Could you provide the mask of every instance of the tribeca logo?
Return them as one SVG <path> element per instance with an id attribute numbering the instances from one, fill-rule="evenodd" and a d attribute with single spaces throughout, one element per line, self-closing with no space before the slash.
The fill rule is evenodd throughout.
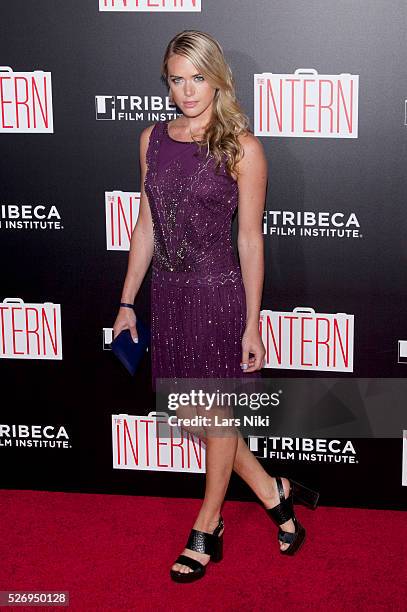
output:
<path id="1" fill-rule="evenodd" d="M 398 340 L 398 363 L 401 363 L 406 364 L 407 362 L 407 340 Z"/>
<path id="2" fill-rule="evenodd" d="M 102 330 L 102 350 L 105 351 L 111 351 L 111 344 L 113 340 L 113 328 L 111 327 L 103 327 Z M 149 348 L 147 345 L 146 350 L 146 352 L 149 352 Z"/>
<path id="3" fill-rule="evenodd" d="M 0 229 L 18 230 L 22 229 L 37 230 L 52 229 L 59 230 L 64 228 L 61 224 L 61 215 L 55 205 L 33 204 L 35 205 L 17 204 L 0 204 Z"/>
<path id="4" fill-rule="evenodd" d="M 356 213 L 340 212 L 288 211 L 273 210 L 263 212 L 263 233 L 266 235 L 274 235 L 284 237 L 308 237 L 361 238 L 364 236 L 360 232 L 360 225 Z"/>
<path id="5" fill-rule="evenodd" d="M 168 96 L 150 96 L 106 95 L 96 95 L 95 100 L 96 120 L 121 121 L 153 121 L 176 118 L 178 116 L 176 112 L 176 107 L 170 103 Z"/>
<path id="6" fill-rule="evenodd" d="M 69 436 L 65 426 L 50 425 L 0 424 L 0 447 L 24 447 L 47 448 L 71 448 Z"/>
<path id="7" fill-rule="evenodd" d="M 292 74 L 283 74 L 263 73 L 254 75 L 254 134 L 261 136 L 332 138 L 358 138 L 358 98 L 359 76 L 350 74 L 328 75 L 319 75 L 315 69 L 298 69 Z"/>
<path id="8" fill-rule="evenodd" d="M 116 120 L 116 115 L 115 98 L 112 96 L 95 96 L 96 120 Z"/>
<path id="9" fill-rule="evenodd" d="M 140 201 L 141 193 L 137 193 L 118 191 L 105 192 L 105 206 L 106 234 L 107 250 L 116 250 L 129 251 L 131 237 L 138 218 L 140 206 Z"/>
<path id="10" fill-rule="evenodd" d="M 0 66 L 0 133 L 53 133 L 53 121 L 51 72 L 36 71 L 32 72 L 15 72 L 9 66 Z"/>
<path id="11" fill-rule="evenodd" d="M 107 11 L 150 12 L 201 12 L 201 0 L 99 0 L 99 11 Z"/>
<path id="12" fill-rule="evenodd" d="M 338 463 L 357 464 L 358 462 L 356 451 L 351 440 L 298 438 L 280 437 L 249 436 L 248 441 L 250 450 L 258 457 L 282 461 L 299 461 L 323 463 Z"/>
<path id="13" fill-rule="evenodd" d="M 315 309 L 304 307 L 297 307 L 291 312 L 282 312 L 267 310 L 262 310 L 260 314 L 260 332 L 266 351 L 264 367 L 268 368 L 347 372 L 353 372 L 354 334 L 354 315 L 342 313 L 315 313 Z"/>

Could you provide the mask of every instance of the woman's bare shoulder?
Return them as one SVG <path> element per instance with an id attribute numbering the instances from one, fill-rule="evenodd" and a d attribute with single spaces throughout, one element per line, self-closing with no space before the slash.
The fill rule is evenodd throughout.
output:
<path id="1" fill-rule="evenodd" d="M 147 151 L 149 146 L 150 138 L 152 132 L 156 124 L 151 125 L 146 127 L 142 130 L 140 134 L 139 145 L 139 152 L 142 169 L 144 172 L 146 169 Z"/>
<path id="2" fill-rule="evenodd" d="M 243 148 L 251 152 L 254 152 L 263 150 L 263 145 L 259 138 L 257 137 L 251 132 L 248 130 L 238 135 L 238 139 Z"/>
<path id="3" fill-rule="evenodd" d="M 238 172 L 241 174 L 245 174 L 252 173 L 253 167 L 264 168 L 266 165 L 266 156 L 263 144 L 250 130 L 238 135 L 238 139 L 243 149 L 243 155 L 237 164 Z"/>
<path id="4" fill-rule="evenodd" d="M 155 123 L 146 127 L 141 131 L 140 138 L 142 140 L 148 142 L 150 136 L 154 128 L 157 124 Z"/>

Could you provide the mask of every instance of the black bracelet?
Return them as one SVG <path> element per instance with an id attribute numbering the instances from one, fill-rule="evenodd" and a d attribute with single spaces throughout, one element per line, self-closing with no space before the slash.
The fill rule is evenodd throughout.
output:
<path id="1" fill-rule="evenodd" d="M 120 306 L 123 307 L 128 307 L 134 309 L 134 305 L 126 303 L 120 303 Z"/>

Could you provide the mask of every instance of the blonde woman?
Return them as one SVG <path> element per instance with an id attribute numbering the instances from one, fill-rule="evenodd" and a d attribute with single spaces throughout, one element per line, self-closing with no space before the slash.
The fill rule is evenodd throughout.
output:
<path id="1" fill-rule="evenodd" d="M 136 316 L 131 306 L 152 259 L 151 305 L 152 309 L 152 373 L 153 389 L 157 378 L 199 378 L 260 377 L 265 351 L 259 331 L 259 320 L 264 273 L 262 222 L 267 180 L 267 164 L 262 144 L 249 130 L 249 122 L 236 99 L 233 76 L 218 42 L 207 33 L 187 29 L 169 41 L 163 60 L 162 75 L 173 102 L 183 113 L 174 120 L 155 123 L 142 132 L 140 142 L 141 178 L 141 198 L 139 218 L 132 236 L 128 267 L 121 300 L 122 304 L 114 326 L 114 337 L 124 329 L 129 328 L 134 339 L 137 335 Z M 305 532 L 293 513 L 293 492 L 301 493 L 301 485 L 285 478 L 272 478 L 253 455 L 240 435 L 214 436 L 203 434 L 206 444 L 206 484 L 203 502 L 184 549 L 171 568 L 170 575 L 176 582 L 189 582 L 204 576 L 208 562 L 222 560 L 224 522 L 220 512 L 233 468 L 248 484 L 278 525 L 281 552 L 292 555 L 304 540 Z M 231 237 L 232 216 L 238 210 L 238 247 L 240 266 L 234 254 Z"/>

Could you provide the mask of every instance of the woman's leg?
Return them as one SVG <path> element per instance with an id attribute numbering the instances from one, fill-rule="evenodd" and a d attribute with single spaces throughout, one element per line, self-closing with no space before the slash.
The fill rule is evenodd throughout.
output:
<path id="1" fill-rule="evenodd" d="M 212 533 L 218 524 L 219 517 L 233 467 L 238 441 L 236 435 L 231 435 L 227 437 L 209 436 L 205 437 L 206 447 L 206 477 L 205 494 L 204 499 L 193 528 L 205 532 Z M 209 555 L 201 553 L 185 548 L 182 553 L 197 560 L 206 565 L 210 559 Z M 175 563 L 171 568 L 177 571 L 186 572 L 193 571 L 189 567 L 183 564 Z M 222 529 L 219 535 L 223 533 Z"/>
<path id="2" fill-rule="evenodd" d="M 250 487 L 267 509 L 276 506 L 280 501 L 275 478 L 269 475 L 258 460 L 249 449 L 245 441 L 239 432 L 237 449 L 233 469 Z M 295 526 L 291 519 L 281 525 L 281 529 L 290 532 L 295 532 Z M 289 492 L 289 481 L 285 478 L 281 478 L 286 497 Z M 284 550 L 289 547 L 288 543 L 280 542 L 280 548 Z"/>
<path id="3" fill-rule="evenodd" d="M 258 460 L 253 454 L 248 447 L 240 432 L 241 431 L 237 431 L 237 438 L 232 438 L 237 440 L 237 446 L 234 458 L 233 469 L 248 485 L 267 509 L 276 506 L 280 501 L 275 478 L 269 475 Z M 210 440 L 217 439 L 206 435 L 204 429 L 191 430 L 186 428 L 204 441 L 207 445 Z M 289 532 L 295 532 L 295 527 L 292 519 L 281 525 L 282 529 Z M 282 478 L 285 496 L 289 494 L 289 482 L 287 478 Z M 288 548 L 289 544 L 280 542 L 280 548 L 283 550 Z"/>

